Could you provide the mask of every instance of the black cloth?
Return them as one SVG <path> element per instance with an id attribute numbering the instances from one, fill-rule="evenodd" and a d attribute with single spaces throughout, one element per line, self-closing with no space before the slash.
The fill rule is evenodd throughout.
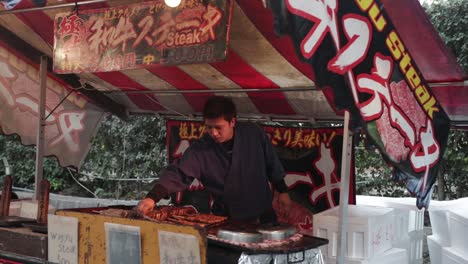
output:
<path id="1" fill-rule="evenodd" d="M 276 185 L 283 180 L 285 173 L 280 161 L 274 149 L 262 128 L 254 124 L 238 122 L 235 128 L 231 157 L 223 145 L 215 142 L 209 135 L 205 135 L 200 139 L 192 143 L 181 158 L 175 161 L 164 170 L 155 186 L 147 196 L 157 201 L 161 198 L 157 192 L 161 193 L 160 185 L 165 188 L 168 194 L 185 190 L 191 183 L 194 178 L 199 179 L 212 195 L 214 202 L 213 209 L 214 213 L 227 216 L 233 219 L 246 219 L 259 218 L 266 212 L 271 211 L 273 195 L 269 185 L 269 181 Z"/>

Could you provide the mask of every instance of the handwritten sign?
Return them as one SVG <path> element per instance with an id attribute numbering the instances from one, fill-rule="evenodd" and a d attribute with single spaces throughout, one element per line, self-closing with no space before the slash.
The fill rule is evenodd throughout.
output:
<path id="1" fill-rule="evenodd" d="M 142 263 L 141 256 L 141 245 L 140 226 L 133 226 L 123 225 L 111 223 L 105 223 L 106 241 L 106 264 L 127 263 L 138 264 Z"/>
<path id="2" fill-rule="evenodd" d="M 201 263 L 200 258 L 200 249 L 198 240 L 195 236 L 191 235 L 163 231 L 159 231 L 158 234 L 159 240 L 160 264 L 182 263 L 186 263 L 197 264 Z"/>
<path id="3" fill-rule="evenodd" d="M 48 215 L 48 258 L 49 262 L 57 263 L 62 264 L 78 264 L 78 219 L 73 217 L 60 216 L 56 215 Z"/>

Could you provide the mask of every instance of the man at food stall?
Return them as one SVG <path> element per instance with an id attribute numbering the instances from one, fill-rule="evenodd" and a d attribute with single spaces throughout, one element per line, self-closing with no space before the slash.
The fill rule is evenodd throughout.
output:
<path id="1" fill-rule="evenodd" d="M 203 117 L 206 134 L 190 145 L 181 158 L 175 161 L 162 172 L 159 179 L 144 199 L 140 201 L 136 208 L 139 214 L 145 214 L 152 210 L 156 203 L 161 199 L 173 193 L 186 190 L 194 179 L 200 180 L 213 198 L 212 212 L 217 215 L 227 216 L 231 220 L 238 221 L 268 223 L 277 221 L 277 216 L 272 206 L 273 192 L 270 187 L 270 181 L 275 191 L 279 192 L 278 199 L 281 211 L 287 211 L 292 202 L 287 192 L 287 187 L 284 181 L 285 173 L 281 163 L 268 137 L 260 126 L 250 123 L 237 121 L 235 104 L 230 98 L 219 96 L 213 96 L 208 99 L 204 106 Z"/>

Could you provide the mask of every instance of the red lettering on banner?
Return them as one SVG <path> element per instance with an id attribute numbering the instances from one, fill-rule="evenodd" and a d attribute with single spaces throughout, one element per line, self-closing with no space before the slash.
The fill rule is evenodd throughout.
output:
<path id="1" fill-rule="evenodd" d="M 172 27 L 174 27 L 176 23 L 173 18 L 171 14 L 172 13 L 164 13 L 160 18 L 160 22 L 157 27 L 158 28 L 153 31 L 152 35 L 155 39 L 154 38 L 153 46 L 159 47 L 166 42 L 167 39 L 170 31 Z"/>
<path id="2" fill-rule="evenodd" d="M 63 18 L 59 26 L 58 32 L 61 36 L 66 35 L 72 35 L 78 33 L 83 24 L 83 21 L 76 15 L 72 15 L 67 17 L 63 17 Z"/>
<path id="3" fill-rule="evenodd" d="M 93 33 L 88 39 L 90 48 L 92 50 L 95 52 L 100 53 L 104 50 L 109 47 L 115 47 L 122 44 L 122 52 L 124 52 L 126 47 L 127 42 L 131 39 L 135 39 L 137 36 L 129 17 L 125 17 L 121 16 L 116 26 L 112 26 L 108 27 L 104 25 L 104 21 L 101 17 L 96 19 L 95 20 L 90 28 Z"/>
<path id="4" fill-rule="evenodd" d="M 149 46 L 152 46 L 153 42 L 153 40 L 148 36 L 147 36 L 152 27 L 154 23 L 154 18 L 151 16 L 146 16 L 138 22 L 138 26 L 141 30 L 141 31 L 136 39 L 132 45 L 134 48 L 139 45 L 142 40 L 144 39 Z"/>
<path id="5" fill-rule="evenodd" d="M 202 34 L 204 34 L 208 33 L 211 39 L 215 41 L 216 37 L 214 29 L 215 26 L 220 23 L 222 17 L 222 13 L 221 10 L 211 4 L 208 4 L 206 12 L 202 16 L 204 20 L 201 26 L 200 27 Z"/>

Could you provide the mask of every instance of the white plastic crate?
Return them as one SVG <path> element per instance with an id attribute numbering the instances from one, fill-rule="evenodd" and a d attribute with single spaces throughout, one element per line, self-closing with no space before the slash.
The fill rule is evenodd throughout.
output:
<path id="1" fill-rule="evenodd" d="M 386 251 L 376 255 L 372 259 L 366 260 L 345 258 L 345 264 L 408 264 L 407 249 L 393 248 Z M 336 263 L 336 258 L 330 257 L 326 259 L 326 263 Z"/>
<path id="2" fill-rule="evenodd" d="M 460 252 L 465 252 L 468 256 L 468 210 L 464 208 L 460 209 L 454 209 L 450 211 L 449 216 L 450 232 L 451 244 L 450 246 L 454 248 Z"/>
<path id="3" fill-rule="evenodd" d="M 442 248 L 446 245 L 443 245 L 441 241 L 435 236 L 433 235 L 429 236 L 427 236 L 427 242 L 430 259 L 431 263 L 442 263 Z"/>
<path id="4" fill-rule="evenodd" d="M 443 247 L 442 250 L 441 262 L 439 263 L 446 264 L 468 264 L 468 256 L 466 256 L 467 252 L 463 253 L 454 248 L 450 247 Z"/>
<path id="5" fill-rule="evenodd" d="M 380 253 L 392 248 L 392 243 L 394 231 L 394 220 L 393 209 L 368 206 L 349 205 L 348 212 L 347 241 L 345 257 L 358 260 L 367 260 Z M 325 238 L 329 240 L 329 244 L 322 248 L 322 252 L 329 258 L 336 258 L 338 241 L 339 207 L 335 207 L 315 215 L 313 220 L 314 234 L 316 236 Z"/>

